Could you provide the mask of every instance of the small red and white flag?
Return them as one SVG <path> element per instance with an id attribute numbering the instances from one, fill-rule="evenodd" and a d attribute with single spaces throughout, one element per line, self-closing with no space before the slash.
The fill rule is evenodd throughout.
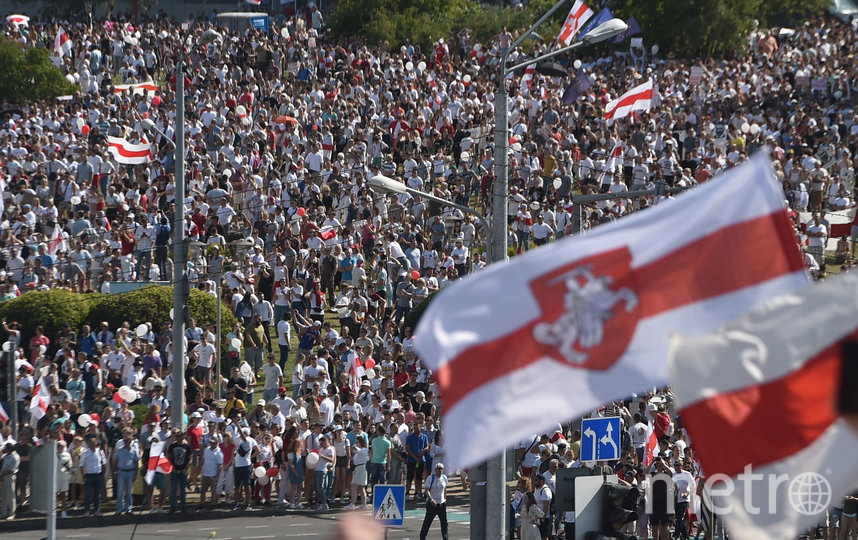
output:
<path id="1" fill-rule="evenodd" d="M 622 156 L 623 148 L 621 143 L 617 143 L 613 148 L 598 178 L 598 182 L 603 191 L 610 187 L 613 175 L 622 162 Z"/>
<path id="2" fill-rule="evenodd" d="M 610 125 L 616 119 L 625 117 L 635 111 L 649 111 L 651 107 L 653 88 L 652 79 L 630 90 L 607 104 L 605 108 L 605 117 Z"/>
<path id="3" fill-rule="evenodd" d="M 159 91 L 158 85 L 150 81 L 149 82 L 130 84 L 120 84 L 114 86 L 114 94 L 116 94 L 128 91 L 135 95 L 143 95 L 147 91 L 154 93 Z"/>
<path id="4" fill-rule="evenodd" d="M 646 441 L 644 449 L 644 456 L 643 463 L 644 467 L 649 467 L 653 460 L 658 446 L 657 440 L 652 419 L 650 418 L 647 426 L 646 437 Z"/>
<path id="5" fill-rule="evenodd" d="M 164 456 L 165 446 L 165 441 L 160 441 L 151 443 L 148 465 L 147 463 L 147 472 L 144 479 L 147 484 L 151 485 L 154 479 L 156 473 L 169 474 L 172 470 L 172 466 L 167 457 Z"/>
<path id="6" fill-rule="evenodd" d="M 13 14 L 6 17 L 6 21 L 10 26 L 19 27 L 28 27 L 30 19 L 28 16 L 24 15 L 17 14 Z"/>
<path id="7" fill-rule="evenodd" d="M 48 243 L 48 251 L 50 255 L 56 255 L 57 251 L 58 251 L 65 246 L 65 242 L 62 231 L 62 227 L 58 224 L 54 226 L 54 231 Z"/>
<path id="8" fill-rule="evenodd" d="M 524 439 L 528 435 L 593 410 L 601 404 L 668 382 L 667 351 L 669 333 L 678 331 L 692 336 L 708 332 L 769 298 L 804 286 L 809 282 L 783 203 L 783 196 L 764 151 L 745 164 L 666 203 L 598 228 L 588 234 L 562 240 L 529 252 L 507 264 L 493 265 L 444 289 L 426 309 L 415 334 L 416 346 L 423 360 L 435 373 L 444 401 L 449 467 L 470 466 Z"/>
<path id="9" fill-rule="evenodd" d="M 672 337 L 669 360 L 671 384 L 680 402 L 680 414 L 707 477 L 713 479 L 707 506 L 725 518 L 731 538 L 785 540 L 794 538 L 825 518 L 829 506 L 839 506 L 842 496 L 857 485 L 858 461 L 849 457 L 858 454 L 858 408 L 855 395 L 858 351 L 858 274 L 850 272 L 765 303 L 710 334 L 688 338 L 677 336 Z"/>
<path id="10" fill-rule="evenodd" d="M 318 237 L 324 241 L 327 241 L 333 239 L 337 236 L 337 231 L 335 227 L 328 225 L 330 226 L 324 226 L 318 230 Z"/>
<path id="11" fill-rule="evenodd" d="M 359 358 L 355 357 L 351 363 L 349 371 L 349 387 L 356 396 L 359 391 L 361 380 L 365 374 L 365 370 Z"/>
<path id="12" fill-rule="evenodd" d="M 558 40 L 566 45 L 570 45 L 576 35 L 584 25 L 594 14 L 591 8 L 580 0 L 576 0 L 565 21 L 558 36 Z"/>
<path id="13" fill-rule="evenodd" d="M 8 413 L 2 403 L 0 403 L 0 422 L 4 423 L 9 421 L 10 419 Z"/>
<path id="14" fill-rule="evenodd" d="M 245 0 L 245 2 L 253 5 L 257 6 L 261 5 L 261 0 Z"/>
<path id="15" fill-rule="evenodd" d="M 51 401 L 47 386 L 44 384 L 44 380 L 40 377 L 35 389 L 34 390 L 34 394 L 30 402 L 29 412 L 33 418 L 37 420 L 42 418 L 46 414 L 47 408 Z"/>
<path id="16" fill-rule="evenodd" d="M 59 52 L 61 57 L 71 53 L 73 48 L 73 44 L 71 40 L 68 35 L 63 28 L 59 28 L 59 29 L 55 38 L 54 51 Z"/>
<path id="17" fill-rule="evenodd" d="M 521 79 L 521 91 L 524 91 L 529 88 L 532 84 L 534 74 L 536 69 L 535 64 L 526 67 Z"/>
<path id="18" fill-rule="evenodd" d="M 146 142 L 136 143 L 132 143 L 124 139 L 115 137 L 107 137 L 109 147 L 109 151 L 117 162 L 123 164 L 133 165 L 149 163 L 153 160 L 153 156 L 150 144 Z"/>

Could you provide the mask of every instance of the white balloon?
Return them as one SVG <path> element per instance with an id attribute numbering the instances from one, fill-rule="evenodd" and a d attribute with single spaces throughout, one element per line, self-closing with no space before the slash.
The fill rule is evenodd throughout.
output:
<path id="1" fill-rule="evenodd" d="M 174 318 L 174 308 L 171 308 L 169 314 L 171 320 L 175 319 Z"/>
<path id="2" fill-rule="evenodd" d="M 369 368 L 365 370 L 366 376 L 370 379 L 374 379 L 376 375 L 374 368 Z"/>
<path id="3" fill-rule="evenodd" d="M 246 108 L 242 105 L 238 105 L 236 108 L 236 112 L 239 117 L 243 117 L 246 116 L 247 112 Z"/>
<path id="4" fill-rule="evenodd" d="M 748 133 L 750 129 L 750 125 L 746 122 L 740 126 L 742 133 Z"/>
<path id="5" fill-rule="evenodd" d="M 581 68 L 582 64 L 581 60 L 580 59 L 576 59 L 573 63 L 573 66 L 576 70 Z"/>
<path id="6" fill-rule="evenodd" d="M 5 341 L 2 346 L 2 350 L 5 352 L 9 352 L 13 350 L 13 343 L 10 341 Z"/>
<path id="7" fill-rule="evenodd" d="M 478 42 L 477 44 L 474 44 L 473 49 L 475 51 L 479 51 L 481 50 L 481 46 Z"/>
<path id="8" fill-rule="evenodd" d="M 465 76 L 464 74 L 463 80 L 465 83 L 469 83 L 471 81 L 471 77 L 470 74 L 466 74 Z"/>
<path id="9" fill-rule="evenodd" d="M 81 414 L 78 418 L 78 424 L 83 428 L 85 428 L 92 423 L 92 420 L 89 414 Z"/>
<path id="10" fill-rule="evenodd" d="M 73 207 L 74 206 L 79 205 L 81 202 L 81 198 L 78 196 L 72 196 L 69 201 Z"/>
<path id="11" fill-rule="evenodd" d="M 81 130 L 85 123 L 83 118 L 79 117 L 78 116 L 75 120 L 75 124 L 78 130 Z"/>
<path id="12" fill-rule="evenodd" d="M 119 395 L 123 400 L 128 402 L 132 402 L 136 400 L 136 393 L 133 389 L 126 385 L 122 385 L 118 390 Z"/>
<path id="13" fill-rule="evenodd" d="M 288 28 L 284 27 L 283 29 L 282 27 L 280 34 L 283 39 L 288 39 L 290 38 L 290 34 L 289 33 Z"/>
<path id="14" fill-rule="evenodd" d="M 651 51 L 653 55 L 657 54 L 659 50 L 659 46 L 656 44 L 655 44 L 651 47 Z"/>
<path id="15" fill-rule="evenodd" d="M 266 476 L 266 470 L 264 467 L 260 466 L 254 469 L 254 474 L 257 478 L 261 478 Z"/>
<path id="16" fill-rule="evenodd" d="M 555 189 L 560 189 L 560 188 L 562 185 L 562 179 L 560 178 L 555 178 L 552 184 Z"/>
<path id="17" fill-rule="evenodd" d="M 750 129 L 750 134 L 755 135 L 759 133 L 761 129 L 759 125 L 755 124 L 751 124 Z"/>
<path id="18" fill-rule="evenodd" d="M 307 455 L 306 459 L 306 463 L 308 467 L 315 467 L 319 460 L 319 454 L 317 453 L 312 452 Z"/>
<path id="19" fill-rule="evenodd" d="M 136 328 L 135 333 L 138 337 L 142 337 L 146 335 L 148 332 L 148 326 L 144 323 L 142 323 Z"/>
<path id="20" fill-rule="evenodd" d="M 230 343 L 233 347 L 234 348 L 239 349 L 241 346 L 241 340 L 237 338 L 233 338 Z"/>
<path id="21" fill-rule="evenodd" d="M 426 69 L 426 63 L 423 61 L 422 61 L 418 63 L 417 68 L 417 69 L 421 71 L 421 72 Z"/>
<path id="22" fill-rule="evenodd" d="M 405 67 L 407 71 L 411 71 L 414 69 L 414 65 L 413 62 L 409 61 L 407 63 L 406 61 Z"/>
<path id="23" fill-rule="evenodd" d="M 262 475 L 264 476 L 257 478 L 257 483 L 261 486 L 265 486 L 270 482 L 270 478 L 266 475 Z"/>

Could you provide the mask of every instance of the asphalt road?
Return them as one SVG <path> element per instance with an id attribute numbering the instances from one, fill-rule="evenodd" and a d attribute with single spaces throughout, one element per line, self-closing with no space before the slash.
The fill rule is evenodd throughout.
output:
<path id="1" fill-rule="evenodd" d="M 304 538 L 335 539 L 334 531 L 342 511 L 333 511 L 328 513 L 297 512 L 281 516 L 253 517 L 252 512 L 239 514 L 235 517 L 208 521 L 195 521 L 193 512 L 188 513 L 183 521 L 180 516 L 176 521 L 159 521 L 155 523 L 147 523 L 146 514 L 141 515 L 136 526 L 131 524 L 116 526 L 58 530 L 57 539 L 108 540 L 196 539 L 203 540 L 258 540 L 282 538 Z M 417 540 L 425 511 L 421 508 L 406 509 L 405 526 L 401 528 L 389 528 L 387 540 Z M 456 507 L 448 511 L 450 526 L 450 540 L 468 539 L 469 534 L 469 518 L 466 508 Z M 44 531 L 24 531 L 20 532 L 3 532 L 2 540 L 33 540 L 44 537 Z M 440 527 L 436 518 L 428 538 L 441 538 Z M 369 517 L 371 512 L 367 510 L 362 513 Z"/>

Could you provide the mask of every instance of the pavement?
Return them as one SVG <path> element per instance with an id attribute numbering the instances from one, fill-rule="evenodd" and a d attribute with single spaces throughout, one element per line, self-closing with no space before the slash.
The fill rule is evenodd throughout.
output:
<path id="1" fill-rule="evenodd" d="M 131 515 L 116 516 L 111 511 L 100 517 L 72 516 L 66 519 L 57 518 L 57 539 L 85 539 L 99 540 L 122 539 L 141 540 L 158 538 L 167 539 L 257 540 L 279 538 L 334 538 L 337 521 L 346 513 L 355 513 L 370 518 L 372 509 L 348 511 L 339 505 L 332 505 L 329 512 L 319 513 L 309 510 L 296 510 L 275 506 L 256 506 L 248 511 L 232 512 L 232 505 L 200 512 L 196 512 L 195 494 L 189 494 L 187 514 L 151 514 L 147 511 L 138 511 Z M 449 540 L 468 539 L 470 534 L 469 495 L 463 489 L 459 478 L 453 477 L 448 492 L 448 520 L 450 528 Z M 30 514 L 10 521 L 0 521 L 0 532 L 3 540 L 35 540 L 45 537 L 45 516 Z M 425 506 L 423 502 L 406 500 L 405 526 L 388 528 L 386 540 L 417 540 L 425 513 Z M 440 527 L 436 518 L 428 538 L 440 538 Z"/>

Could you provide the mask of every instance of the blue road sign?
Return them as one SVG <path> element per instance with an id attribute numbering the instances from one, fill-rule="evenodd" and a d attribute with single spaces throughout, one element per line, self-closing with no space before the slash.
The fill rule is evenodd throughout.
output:
<path id="1" fill-rule="evenodd" d="M 590 462 L 595 461 L 618 460 L 620 456 L 621 425 L 619 417 L 608 417 L 604 418 L 587 418 L 582 420 L 581 461 Z"/>
<path id="2" fill-rule="evenodd" d="M 401 485 L 375 485 L 373 495 L 373 517 L 380 524 L 386 526 L 404 526 L 405 502 L 405 486 Z"/>
<path id="3" fill-rule="evenodd" d="M 261 16 L 257 17 L 251 17 L 249 20 L 251 26 L 256 29 L 261 29 L 266 33 L 270 33 L 269 20 L 269 16 Z"/>

